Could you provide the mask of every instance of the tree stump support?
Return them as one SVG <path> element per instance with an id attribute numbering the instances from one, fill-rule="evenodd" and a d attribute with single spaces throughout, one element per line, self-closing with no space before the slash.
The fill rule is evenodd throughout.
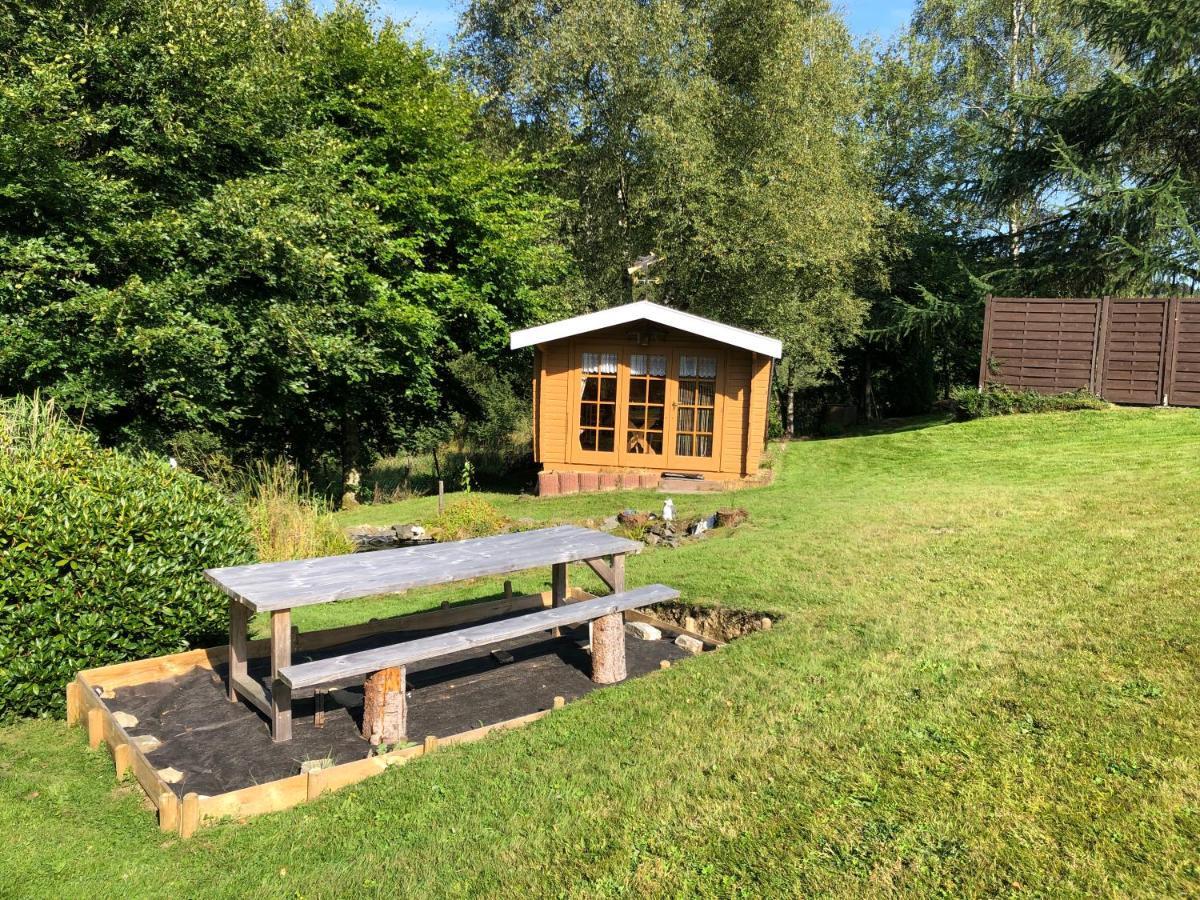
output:
<path id="1" fill-rule="evenodd" d="M 372 745 L 401 743 L 406 740 L 407 720 L 405 667 L 395 667 L 381 670 L 373 674 L 365 682 L 362 726 L 361 733 Z"/>
<path id="2" fill-rule="evenodd" d="M 609 684 L 620 682 L 627 677 L 625 645 L 624 615 L 618 612 L 594 620 L 591 627 L 592 680 L 597 684 Z M 613 593 L 623 592 L 625 588 L 625 555 L 614 555 L 608 568 L 608 585 Z"/>

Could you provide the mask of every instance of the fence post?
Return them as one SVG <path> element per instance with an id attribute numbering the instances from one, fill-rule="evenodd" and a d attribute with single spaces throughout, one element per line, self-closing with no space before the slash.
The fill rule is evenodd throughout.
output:
<path id="1" fill-rule="evenodd" d="M 985 389 L 989 366 L 992 310 L 992 295 L 988 294 L 985 298 L 982 347 L 978 389 L 982 392 Z"/>

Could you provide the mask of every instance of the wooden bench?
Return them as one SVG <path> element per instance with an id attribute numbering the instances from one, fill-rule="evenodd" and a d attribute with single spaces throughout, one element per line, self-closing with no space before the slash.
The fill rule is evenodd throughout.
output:
<path id="1" fill-rule="evenodd" d="M 417 588 L 551 566 L 553 603 L 556 608 L 564 603 L 568 593 L 567 565 L 571 563 L 587 563 L 615 594 L 624 591 L 624 556 L 641 552 L 642 542 L 573 525 L 566 525 L 468 540 L 356 554 L 211 569 L 205 572 L 206 579 L 229 595 L 230 621 L 228 694 L 231 701 L 245 700 L 269 717 L 274 741 L 286 741 L 291 739 L 291 692 L 287 684 L 278 679 L 278 672 L 291 664 L 291 612 L 293 608 L 364 597 L 381 596 Z M 268 690 L 247 674 L 247 632 L 250 616 L 256 613 L 270 614 L 271 675 Z"/>
<path id="2" fill-rule="evenodd" d="M 281 667 L 277 679 L 291 691 L 319 688 L 367 675 L 364 705 L 363 735 L 390 744 L 406 739 L 405 668 L 415 663 L 546 631 L 594 622 L 592 638 L 593 679 L 605 683 L 622 680 L 626 676 L 623 612 L 679 598 L 679 592 L 663 584 L 654 584 L 542 611 L 377 648 Z"/>

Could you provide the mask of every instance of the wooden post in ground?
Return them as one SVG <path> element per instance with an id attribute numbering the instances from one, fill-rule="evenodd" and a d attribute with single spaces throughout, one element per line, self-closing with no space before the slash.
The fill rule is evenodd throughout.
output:
<path id="1" fill-rule="evenodd" d="M 88 711 L 87 718 L 88 738 L 90 749 L 97 749 L 103 741 L 104 737 L 104 714 L 101 710 L 93 708 Z"/>
<path id="2" fill-rule="evenodd" d="M 438 514 L 441 515 L 444 511 L 444 482 L 440 478 L 438 481 Z"/>
<path id="3" fill-rule="evenodd" d="M 199 795 L 194 792 L 189 792 L 183 796 L 180 808 L 179 821 L 179 834 L 182 839 L 188 839 L 194 834 L 199 825 Z"/>
<path id="4" fill-rule="evenodd" d="M 610 684 L 622 681 L 627 677 L 625 650 L 624 614 L 616 612 L 593 621 L 591 630 L 592 680 L 599 684 Z M 610 566 L 611 580 L 609 585 L 613 593 L 622 593 L 625 588 L 625 559 L 623 554 L 613 555 Z"/>
<path id="5" fill-rule="evenodd" d="M 568 591 L 567 563 L 560 563 L 552 565 L 552 607 L 557 608 L 565 604 Z M 556 627 L 552 631 L 553 637 L 560 637 L 561 629 Z"/>
<path id="6" fill-rule="evenodd" d="M 271 616 L 272 635 L 271 646 L 271 663 L 272 685 L 271 695 L 272 713 L 272 737 L 275 742 L 289 741 L 292 736 L 292 717 L 291 688 L 278 678 L 279 670 L 291 664 L 291 633 L 290 609 L 272 611 Z"/>
<path id="7" fill-rule="evenodd" d="M 237 702 L 235 683 L 239 678 L 243 680 L 247 679 L 247 632 L 249 613 L 248 608 L 240 602 L 231 598 L 228 603 L 230 627 L 229 635 L 228 686 L 228 697 L 231 702 Z"/>
<path id="8" fill-rule="evenodd" d="M 400 743 L 406 739 L 407 714 L 405 692 L 405 667 L 393 667 L 374 673 L 365 681 L 362 729 L 362 736 L 374 745 Z"/>

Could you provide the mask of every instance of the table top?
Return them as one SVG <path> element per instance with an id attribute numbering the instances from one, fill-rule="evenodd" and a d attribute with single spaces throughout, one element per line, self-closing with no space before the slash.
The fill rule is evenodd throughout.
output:
<path id="1" fill-rule="evenodd" d="M 205 571 L 205 579 L 255 612 L 280 610 L 335 601 L 394 593 L 409 589 L 514 572 L 553 564 L 574 562 L 616 554 L 634 554 L 642 550 L 641 542 L 578 526 L 566 525 L 475 539 L 345 555 L 210 569 Z"/>

